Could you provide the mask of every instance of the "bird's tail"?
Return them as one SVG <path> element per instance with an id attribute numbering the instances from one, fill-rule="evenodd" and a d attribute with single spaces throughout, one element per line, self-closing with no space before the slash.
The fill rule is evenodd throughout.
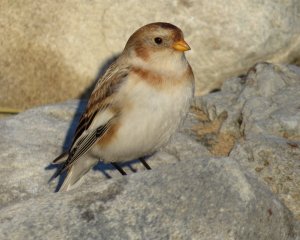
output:
<path id="1" fill-rule="evenodd" d="M 70 152 L 65 152 L 63 153 L 56 158 L 51 162 L 54 164 L 60 164 L 64 162 L 68 159 L 69 153 Z"/>
<path id="2" fill-rule="evenodd" d="M 59 190 L 60 192 L 65 191 L 67 191 L 75 187 L 79 184 L 80 180 L 84 174 L 88 172 L 93 166 L 97 164 L 98 160 L 99 159 L 93 158 L 88 158 L 84 156 L 79 159 L 79 160 L 74 162 L 68 169 L 67 171 L 67 175 L 62 185 Z"/>

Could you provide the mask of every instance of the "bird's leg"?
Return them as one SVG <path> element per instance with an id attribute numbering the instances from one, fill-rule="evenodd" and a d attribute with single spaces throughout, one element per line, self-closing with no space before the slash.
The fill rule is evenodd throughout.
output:
<path id="1" fill-rule="evenodd" d="M 111 164 L 123 175 L 128 175 L 126 173 L 117 163 L 113 162 Z"/>
<path id="2" fill-rule="evenodd" d="M 151 170 L 151 167 L 149 166 L 145 160 L 145 157 L 142 157 L 139 159 L 144 166 L 147 170 Z"/>
<path id="3" fill-rule="evenodd" d="M 128 165 L 129 169 L 133 172 L 135 172 L 133 173 L 137 172 L 137 169 L 136 169 L 130 165 Z"/>

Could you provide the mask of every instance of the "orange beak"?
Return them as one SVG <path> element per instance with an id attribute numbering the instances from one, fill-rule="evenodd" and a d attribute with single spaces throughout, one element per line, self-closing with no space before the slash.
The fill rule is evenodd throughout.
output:
<path id="1" fill-rule="evenodd" d="M 172 47 L 176 50 L 181 51 L 187 51 L 191 49 L 189 45 L 183 40 L 181 40 L 176 42 L 175 42 Z"/>

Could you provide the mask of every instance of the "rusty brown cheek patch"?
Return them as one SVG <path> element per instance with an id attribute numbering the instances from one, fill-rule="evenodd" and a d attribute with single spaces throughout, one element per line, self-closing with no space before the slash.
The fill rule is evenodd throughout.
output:
<path id="1" fill-rule="evenodd" d="M 145 60 L 149 59 L 149 53 L 148 49 L 140 45 L 137 45 L 135 48 L 135 52 L 138 57 L 144 60 Z"/>

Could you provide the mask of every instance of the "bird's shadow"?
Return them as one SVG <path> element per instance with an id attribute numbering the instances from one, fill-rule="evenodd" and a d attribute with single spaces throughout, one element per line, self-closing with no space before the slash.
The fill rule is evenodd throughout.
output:
<path id="1" fill-rule="evenodd" d="M 86 108 L 87 101 L 97 82 L 101 78 L 112 63 L 117 59 L 120 54 L 115 54 L 109 58 L 100 66 L 98 71 L 95 77 L 92 81 L 90 85 L 78 96 L 79 100 L 77 107 L 73 116 L 66 134 L 62 148 L 62 152 L 68 151 L 69 147 L 71 146 L 73 137 L 81 116 Z M 99 163 L 92 169 L 96 171 L 100 171 L 108 178 L 110 178 L 109 174 L 106 173 L 107 170 L 112 169 L 112 166 L 107 164 Z M 49 163 L 45 168 L 45 170 L 51 170 L 56 169 L 56 172 L 61 168 L 61 164 L 55 164 Z M 63 173 L 64 174 L 60 174 L 58 184 L 56 188 L 56 192 L 60 188 L 67 174 Z M 49 182 L 53 180 L 56 173 L 51 177 Z"/>

